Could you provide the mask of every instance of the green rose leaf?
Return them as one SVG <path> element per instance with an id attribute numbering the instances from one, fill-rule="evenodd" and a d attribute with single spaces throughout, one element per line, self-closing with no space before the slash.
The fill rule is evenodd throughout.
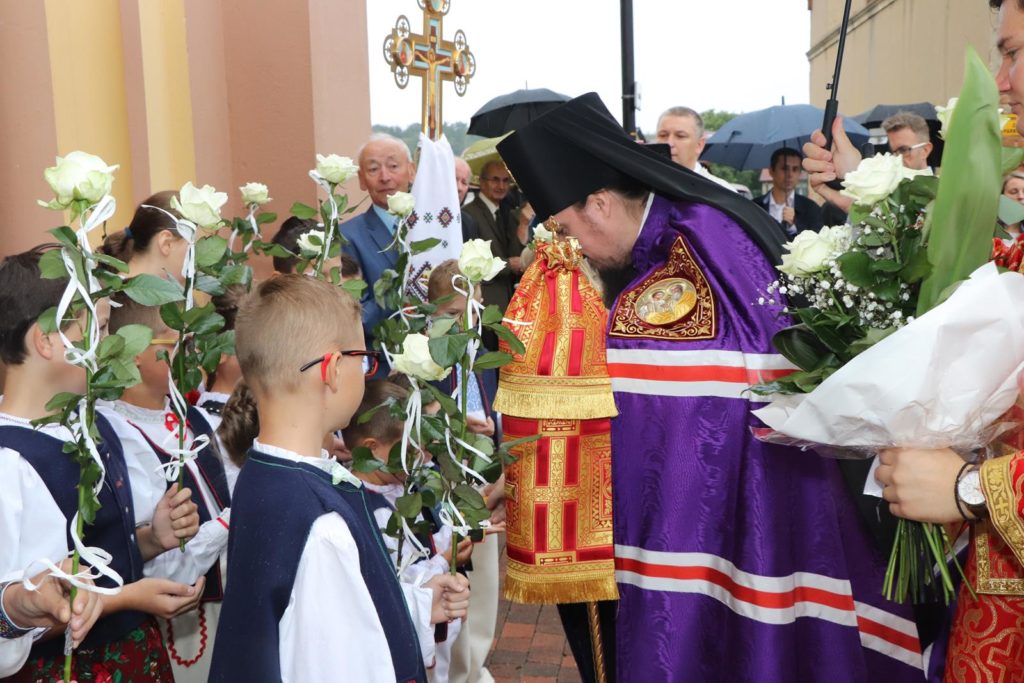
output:
<path id="1" fill-rule="evenodd" d="M 110 255 L 94 252 L 91 256 L 98 262 L 104 264 L 113 269 L 117 272 L 125 274 L 129 273 L 129 267 L 127 263 Z"/>
<path id="2" fill-rule="evenodd" d="M 130 279 L 126 282 L 123 291 L 134 301 L 144 306 L 157 306 L 172 302 L 184 300 L 184 294 L 181 286 L 175 282 L 149 274 L 141 274 Z"/>
<path id="3" fill-rule="evenodd" d="M 866 253 L 858 251 L 851 251 L 844 254 L 837 259 L 837 263 L 844 278 L 850 283 L 858 287 L 871 287 L 874 283 L 875 279 L 871 271 L 871 259 Z"/>
<path id="4" fill-rule="evenodd" d="M 473 365 L 473 370 L 480 370 L 498 368 L 510 363 L 513 359 L 511 354 L 504 352 L 490 352 L 476 359 Z"/>
<path id="5" fill-rule="evenodd" d="M 357 300 L 361 300 L 363 293 L 368 287 L 367 283 L 361 279 L 358 278 L 346 280 L 340 284 L 341 289 L 349 294 Z"/>
<path id="6" fill-rule="evenodd" d="M 196 263 L 199 268 L 208 268 L 219 262 L 226 252 L 228 243 L 226 239 L 218 235 L 209 235 L 197 241 L 195 247 L 195 253 Z"/>
<path id="7" fill-rule="evenodd" d="M 453 367 L 465 354 L 467 345 L 470 339 L 469 335 L 464 333 L 455 333 L 429 339 L 428 346 L 431 356 L 436 363 L 443 367 Z"/>
<path id="8" fill-rule="evenodd" d="M 352 469 L 354 472 L 371 473 L 380 470 L 385 464 L 376 458 L 370 449 L 364 446 L 359 446 L 352 449 Z"/>
<path id="9" fill-rule="evenodd" d="M 152 331 L 148 326 L 135 324 L 122 326 L 115 335 L 124 340 L 124 346 L 122 350 L 123 357 L 129 358 L 133 358 L 144 351 L 150 345 L 153 335 Z"/>
<path id="10" fill-rule="evenodd" d="M 432 249 L 441 243 L 440 238 L 427 238 L 429 239 L 420 240 L 410 243 L 410 252 L 414 255 L 424 253 Z"/>
<path id="11" fill-rule="evenodd" d="M 290 208 L 290 213 L 301 219 L 310 219 L 317 215 L 317 210 L 301 202 L 295 202 Z"/>
<path id="12" fill-rule="evenodd" d="M 164 323 L 171 329 L 180 332 L 184 330 L 185 324 L 182 308 L 177 302 L 174 302 L 165 304 L 160 307 L 160 316 Z"/>
<path id="13" fill-rule="evenodd" d="M 481 317 L 484 325 L 494 325 L 500 323 L 503 318 L 502 310 L 496 305 L 488 305 L 485 309 Z"/>
<path id="14" fill-rule="evenodd" d="M 429 333 L 430 338 L 438 338 L 448 333 L 457 322 L 454 318 L 438 318 L 432 322 Z"/>
<path id="15" fill-rule="evenodd" d="M 255 215 L 255 220 L 257 225 L 261 225 L 273 222 L 277 220 L 277 214 L 273 212 L 262 212 Z"/>
<path id="16" fill-rule="evenodd" d="M 195 288 L 212 296 L 217 296 L 225 293 L 226 289 L 221 280 L 211 275 L 203 273 L 199 273 L 196 277 L 195 284 Z"/>
<path id="17" fill-rule="evenodd" d="M 397 510 L 403 517 L 410 518 L 415 518 L 420 514 L 423 506 L 422 497 L 417 491 L 416 493 L 407 494 L 400 497 L 395 501 L 395 506 Z"/>
<path id="18" fill-rule="evenodd" d="M 498 337 L 508 345 L 512 353 L 516 355 L 523 355 L 525 352 L 525 346 L 518 338 L 513 331 L 504 325 L 500 324 L 487 325 Z"/>
<path id="19" fill-rule="evenodd" d="M 39 266 L 41 277 L 48 279 L 64 279 L 68 277 L 68 273 L 62 257 L 62 250 L 54 248 L 47 251 L 43 254 L 39 261 Z"/>

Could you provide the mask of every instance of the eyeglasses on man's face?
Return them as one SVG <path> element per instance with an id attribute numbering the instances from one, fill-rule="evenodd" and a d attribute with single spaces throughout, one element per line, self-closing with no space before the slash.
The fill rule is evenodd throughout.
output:
<path id="1" fill-rule="evenodd" d="M 380 353 L 375 351 L 359 350 L 344 350 L 336 352 L 329 352 L 321 357 L 310 361 L 306 363 L 299 368 L 299 372 L 304 372 L 320 364 L 322 377 L 326 382 L 326 376 L 328 364 L 335 353 L 349 357 L 361 357 L 363 376 L 368 377 L 375 375 L 379 367 L 379 361 Z"/>
<path id="2" fill-rule="evenodd" d="M 892 152 L 899 155 L 904 156 L 908 155 L 915 150 L 922 148 L 928 144 L 928 142 L 922 142 L 909 146 L 903 146 L 893 149 Z"/>

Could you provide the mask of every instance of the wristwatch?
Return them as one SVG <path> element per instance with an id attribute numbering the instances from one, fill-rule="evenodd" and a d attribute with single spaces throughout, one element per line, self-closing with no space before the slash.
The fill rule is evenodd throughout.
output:
<path id="1" fill-rule="evenodd" d="M 981 486 L 980 473 L 980 468 L 975 464 L 961 474 L 956 484 L 956 494 L 957 504 L 963 516 L 967 518 L 963 512 L 965 507 L 977 520 L 987 517 L 986 497 Z"/>

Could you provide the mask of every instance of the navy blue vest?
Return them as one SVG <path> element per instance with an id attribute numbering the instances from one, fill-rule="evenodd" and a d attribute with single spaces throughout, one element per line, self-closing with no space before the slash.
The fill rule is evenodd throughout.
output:
<path id="1" fill-rule="evenodd" d="M 203 434 L 209 437 L 209 444 L 201 450 L 195 460 L 199 472 L 207 486 L 213 493 L 216 504 L 222 509 L 230 507 L 230 495 L 223 463 L 218 455 L 219 451 L 214 431 L 200 411 L 191 406 L 187 410 L 187 423 L 195 438 Z M 223 600 L 224 590 L 219 561 L 216 561 L 206 575 L 206 582 L 202 602 L 214 602 Z M 133 424 L 163 464 L 169 462 L 172 457 L 158 444 L 154 443 L 144 431 Z M 190 469 L 184 468 L 183 485 L 191 489 L 195 501 L 200 494 L 198 486 Z M 201 524 L 210 521 L 211 517 L 206 505 L 197 504 Z"/>
<path id="2" fill-rule="evenodd" d="M 101 439 L 97 447 L 106 469 L 105 483 L 99 494 L 100 508 L 92 525 L 85 525 L 83 540 L 86 545 L 102 548 L 112 555 L 110 567 L 120 574 L 126 585 L 142 578 L 143 563 L 135 538 L 135 516 L 128 473 L 120 443 L 107 420 L 97 413 L 96 420 Z M 0 446 L 17 451 L 37 472 L 69 524 L 78 509 L 77 489 L 80 468 L 70 455 L 63 452 L 64 441 L 43 432 L 22 426 L 0 425 Z M 121 611 L 101 618 L 92 628 L 80 647 L 87 650 L 120 640 L 148 617 L 143 612 Z M 64 639 L 58 637 L 34 645 L 29 656 L 53 658 L 62 655 Z M 99 586 L 112 587 L 113 582 L 103 576 L 96 581 Z M 69 528 L 67 534 L 68 548 L 73 547 Z"/>
<path id="3" fill-rule="evenodd" d="M 321 516 L 334 511 L 343 518 L 357 545 L 363 577 L 386 635 L 398 683 L 427 681 L 416 633 L 394 569 L 362 489 L 346 483 L 332 485 L 330 475 L 313 466 L 270 456 L 252 449 L 236 483 L 229 543 L 229 581 L 221 613 L 209 681 L 225 683 L 244 680 L 251 683 L 280 681 L 279 623 L 288 605 L 298 567 L 312 524 Z M 346 680 L 343 662 L 339 662 L 338 680 Z"/>

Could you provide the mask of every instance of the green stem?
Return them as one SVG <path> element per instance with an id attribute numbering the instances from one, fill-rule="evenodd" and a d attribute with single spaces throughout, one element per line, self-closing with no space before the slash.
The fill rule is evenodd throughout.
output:
<path id="1" fill-rule="evenodd" d="M 463 354 L 459 367 L 460 372 L 459 383 L 459 389 L 460 399 L 459 408 L 463 418 L 461 428 L 460 441 L 457 448 L 456 456 L 461 460 L 464 454 L 464 448 L 462 444 L 466 440 L 468 428 L 468 417 L 467 413 L 468 401 L 468 383 L 470 379 L 470 358 L 468 352 Z M 453 531 L 451 548 L 450 573 L 454 576 L 457 572 L 457 549 L 459 541 L 459 535 Z M 468 333 L 471 329 L 471 316 L 472 296 L 467 296 L 463 320 L 463 329 Z M 468 294 L 472 294 L 471 285 Z"/>

